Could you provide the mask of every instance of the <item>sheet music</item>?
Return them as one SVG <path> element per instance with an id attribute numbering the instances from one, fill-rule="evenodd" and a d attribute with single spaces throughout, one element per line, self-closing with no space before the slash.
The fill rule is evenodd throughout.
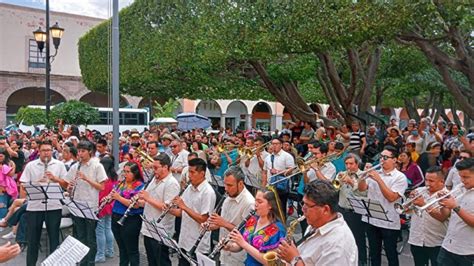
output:
<path id="1" fill-rule="evenodd" d="M 362 201 L 365 199 L 354 197 L 349 197 L 347 198 L 351 206 L 355 213 L 360 214 L 365 216 L 369 214 L 368 213 L 366 207 L 364 206 Z"/>
<path id="2" fill-rule="evenodd" d="M 58 248 L 49 256 L 41 263 L 41 266 L 52 266 L 75 265 L 81 261 L 85 257 L 89 251 L 89 248 L 78 240 L 71 236 L 68 236 Z"/>
<path id="3" fill-rule="evenodd" d="M 26 183 L 25 182 L 24 187 L 27 193 L 28 199 L 33 201 L 36 200 L 44 200 L 47 195 L 48 199 L 64 199 L 63 191 L 59 184 L 57 183 L 40 183 L 36 184 L 30 183 Z"/>
<path id="4" fill-rule="evenodd" d="M 373 200 L 369 200 L 368 203 L 368 208 L 372 219 L 373 218 L 374 218 L 386 221 L 391 221 L 389 218 L 388 220 L 387 211 L 384 210 L 380 202 Z"/>
<path id="5" fill-rule="evenodd" d="M 70 212 L 73 216 L 78 217 L 94 220 L 99 220 L 96 214 L 95 214 L 87 203 L 88 202 L 71 201 L 70 199 L 66 199 L 62 201 L 68 208 Z"/>
<path id="6" fill-rule="evenodd" d="M 197 257 L 197 265 L 200 266 L 214 266 L 216 265 L 215 262 L 208 257 L 204 255 L 199 252 L 196 253 Z"/>

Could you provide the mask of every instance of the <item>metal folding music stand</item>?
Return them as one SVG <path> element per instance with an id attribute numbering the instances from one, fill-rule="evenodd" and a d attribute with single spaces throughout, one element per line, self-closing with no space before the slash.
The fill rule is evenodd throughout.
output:
<path id="1" fill-rule="evenodd" d="M 93 220 L 99 220 L 99 219 L 96 214 L 92 209 L 87 202 L 78 201 L 76 200 L 65 199 L 61 201 L 69 210 L 72 215 L 76 217 L 88 219 Z"/>
<path id="2" fill-rule="evenodd" d="M 63 200 L 64 196 L 63 191 L 61 187 L 58 183 L 47 183 L 46 185 L 39 183 L 35 184 L 30 182 L 23 185 L 27 194 L 28 201 L 36 201 L 41 200 L 45 205 L 45 209 L 47 212 L 47 206 L 48 200 Z"/>
<path id="3" fill-rule="evenodd" d="M 351 207 L 354 211 L 354 212 L 362 215 L 367 217 L 368 221 L 372 218 L 373 219 L 378 219 L 384 221 L 392 222 L 387 215 L 388 211 L 385 211 L 383 207 L 379 201 L 366 198 L 352 196 L 347 198 Z"/>

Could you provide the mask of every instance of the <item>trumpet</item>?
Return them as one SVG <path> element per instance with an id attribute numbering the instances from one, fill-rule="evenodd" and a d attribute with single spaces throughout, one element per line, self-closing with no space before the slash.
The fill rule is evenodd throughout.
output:
<path id="1" fill-rule="evenodd" d="M 250 158 L 253 157 L 258 150 L 262 150 L 263 149 L 271 143 L 271 141 L 269 141 L 259 146 L 252 148 L 245 147 L 239 148 L 239 153 L 241 156 L 245 155 Z"/>
<path id="2" fill-rule="evenodd" d="M 357 182 L 363 181 L 369 177 L 368 173 L 372 171 L 377 170 L 382 167 L 382 163 L 380 163 L 367 169 L 363 171 L 358 174 L 357 175 Z"/>
<path id="3" fill-rule="evenodd" d="M 450 191 L 448 192 L 445 190 L 441 190 L 439 191 L 433 195 L 428 199 L 426 204 L 418 208 L 420 212 L 426 211 L 429 213 L 433 212 L 432 211 L 441 209 L 443 207 L 440 203 L 440 201 L 446 198 L 451 197 L 455 197 L 453 198 L 458 199 L 460 198 L 470 190 L 466 190 L 464 186 L 464 184 L 459 184 Z"/>
<path id="4" fill-rule="evenodd" d="M 337 175 L 332 182 L 332 184 L 336 190 L 339 190 L 341 188 L 343 181 L 346 177 L 348 177 L 354 180 L 357 180 L 357 174 L 352 172 L 346 171 L 347 172 L 342 172 Z"/>
<path id="5" fill-rule="evenodd" d="M 242 148 L 238 145 L 234 145 L 232 144 L 228 145 L 222 144 L 218 144 L 216 147 L 217 152 L 219 153 L 223 153 L 224 151 L 228 151 L 233 149 L 235 148 L 240 148 L 238 149 Z"/>
<path id="6" fill-rule="evenodd" d="M 420 212 L 417 206 L 414 205 L 414 201 L 421 197 L 426 198 L 424 197 L 428 196 L 429 190 L 429 186 L 425 186 L 427 187 L 424 187 L 419 190 L 415 191 L 414 195 L 411 196 L 407 201 L 402 204 L 398 202 L 394 204 L 394 207 L 397 213 L 400 214 L 406 213 L 410 211 L 415 211 L 416 215 L 420 215 Z"/>

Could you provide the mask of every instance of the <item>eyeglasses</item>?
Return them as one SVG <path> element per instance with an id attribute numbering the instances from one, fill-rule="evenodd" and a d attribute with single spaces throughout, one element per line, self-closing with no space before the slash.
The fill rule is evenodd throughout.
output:
<path id="1" fill-rule="evenodd" d="M 386 155 L 381 155 L 381 158 L 384 160 L 393 159 L 394 157 Z"/>
<path id="2" fill-rule="evenodd" d="M 317 204 L 311 205 L 308 204 L 304 202 L 302 202 L 302 209 L 306 209 L 304 210 L 310 209 L 317 206 Z"/>

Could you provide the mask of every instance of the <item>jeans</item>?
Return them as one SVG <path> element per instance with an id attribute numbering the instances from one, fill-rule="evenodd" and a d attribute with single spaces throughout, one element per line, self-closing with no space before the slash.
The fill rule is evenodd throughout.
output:
<path id="1" fill-rule="evenodd" d="M 97 246 L 97 252 L 95 258 L 96 261 L 101 261 L 105 260 L 105 257 L 113 257 L 114 253 L 114 238 L 111 225 L 112 217 L 111 215 L 107 215 L 101 218 L 100 218 L 97 224 L 96 230 Z"/>
<path id="2" fill-rule="evenodd" d="M 474 254 L 472 255 L 458 255 L 448 251 L 446 249 L 442 248 L 441 249 L 437 258 L 438 264 L 438 265 L 449 266 L 470 266 L 474 265 Z"/>

